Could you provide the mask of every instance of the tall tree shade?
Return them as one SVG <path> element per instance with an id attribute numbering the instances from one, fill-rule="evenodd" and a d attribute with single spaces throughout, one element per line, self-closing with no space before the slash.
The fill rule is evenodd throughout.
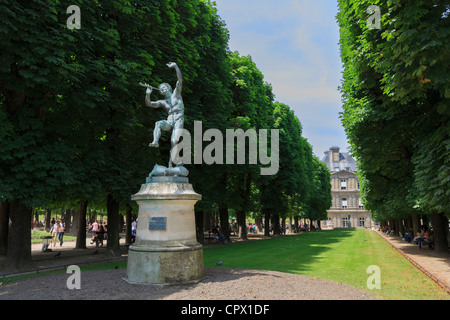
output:
<path id="1" fill-rule="evenodd" d="M 381 29 L 370 29 L 367 24 L 370 15 L 367 11 L 369 3 L 365 1 L 340 0 L 338 17 L 341 33 L 340 46 L 344 69 L 342 86 L 343 106 L 342 121 L 349 139 L 352 151 L 358 162 L 358 169 L 362 178 L 362 192 L 369 209 L 374 211 L 378 219 L 385 220 L 404 218 L 412 212 L 419 210 L 427 216 L 440 215 L 448 216 L 449 178 L 449 132 L 450 106 L 449 74 L 450 60 L 450 29 L 449 18 L 450 6 L 448 1 L 416 1 L 407 3 L 396 0 L 379 3 Z M 432 228 L 436 230 L 435 241 L 437 251 L 448 251 L 447 237 L 440 232 L 443 219 L 433 219 Z"/>
<path id="2" fill-rule="evenodd" d="M 185 128 L 191 133 L 192 143 L 191 165 L 186 165 L 189 171 L 189 179 L 197 193 L 202 194 L 202 200 L 198 202 L 195 207 L 198 235 L 198 240 L 203 243 L 203 227 L 199 224 L 203 219 L 203 212 L 211 212 L 213 207 L 220 202 L 226 202 L 226 184 L 223 184 L 224 165 L 215 163 L 211 164 L 205 162 L 203 156 L 204 148 L 210 143 L 204 142 L 200 146 L 199 142 L 203 142 L 203 133 L 210 129 L 217 129 L 224 133 L 230 115 L 231 95 L 229 88 L 231 81 L 231 66 L 228 47 L 229 35 L 224 22 L 217 14 L 217 9 L 208 1 L 201 1 L 201 4 L 193 6 L 193 10 L 197 11 L 199 15 L 199 20 L 195 22 L 195 27 L 188 29 L 189 38 L 183 46 L 193 47 L 196 51 L 194 63 L 187 64 L 182 74 L 186 74 L 183 98 L 185 103 Z M 201 123 L 201 130 L 194 131 L 194 123 Z M 185 56 L 185 52 L 181 52 L 181 56 Z"/>
<path id="3" fill-rule="evenodd" d="M 55 123 L 55 115 L 61 111 L 60 96 L 68 90 L 67 82 L 70 77 L 69 72 L 64 66 L 67 49 L 73 48 L 74 44 L 70 40 L 66 25 L 58 21 L 58 9 L 61 17 L 65 15 L 56 4 L 45 1 L 3 1 L 0 5 L 0 40 L 2 44 L 0 74 L 0 145 L 2 151 L 0 157 L 0 201 L 10 203 L 9 217 L 8 246 L 7 258 L 10 266 L 19 270 L 31 263 L 30 230 L 31 208 L 50 195 L 55 194 L 72 183 L 74 177 L 66 160 L 75 154 L 75 149 L 54 133 L 68 122 Z"/>
<path id="4" fill-rule="evenodd" d="M 0 255 L 2 255 L 6 256 L 7 252 L 8 238 L 9 216 L 9 209 L 10 207 L 9 202 L 0 202 Z"/>
<path id="5" fill-rule="evenodd" d="M 240 238 L 246 240 L 247 236 L 246 218 L 251 209 L 251 194 L 252 190 L 251 186 L 259 181 L 261 174 L 261 165 L 250 161 L 250 144 L 257 146 L 258 142 L 259 129 L 269 129 L 272 123 L 273 101 L 274 96 L 272 92 L 272 87 L 264 81 L 264 77 L 250 56 L 240 56 L 238 52 L 233 52 L 228 55 L 232 65 L 231 75 L 233 80 L 230 85 L 230 90 L 232 93 L 232 100 L 229 108 L 230 112 L 227 129 L 249 133 L 249 137 L 245 139 L 245 163 L 226 166 L 227 174 L 227 190 L 228 202 L 230 209 L 235 209 L 238 229 Z M 237 153 L 233 149 L 234 156 L 237 157 Z"/>
<path id="6" fill-rule="evenodd" d="M 265 217 L 265 234 L 268 235 L 269 229 L 268 230 L 269 221 L 272 217 L 274 222 L 273 229 L 275 234 L 282 232 L 279 228 L 279 218 L 286 217 L 289 210 L 289 199 L 295 199 L 298 205 L 305 204 L 310 192 L 312 192 L 313 170 L 312 150 L 311 146 L 302 135 L 302 127 L 300 121 L 288 105 L 279 102 L 275 102 L 272 116 L 273 118 L 273 128 L 279 130 L 279 170 L 277 174 L 273 176 L 262 177 L 260 182 L 262 211 Z"/>
<path id="7" fill-rule="evenodd" d="M 306 208 L 306 214 L 305 218 L 307 218 L 313 221 L 316 220 L 326 220 L 328 215 L 327 211 L 332 205 L 331 182 L 331 174 L 327 166 L 316 157 L 313 157 L 313 162 L 314 166 L 312 178 L 313 178 L 313 189 L 308 198 Z M 320 228 L 320 223 L 318 224 L 319 228 Z"/>
<path id="8" fill-rule="evenodd" d="M 220 82 L 222 73 L 209 75 L 208 71 L 221 68 L 221 63 L 212 57 L 226 56 L 226 33 L 210 2 L 201 0 L 179 1 L 103 1 L 89 0 L 71 2 L 81 8 L 81 29 L 67 29 L 67 5 L 60 2 L 7 0 L 0 3 L 0 40 L 2 44 L 0 72 L 0 177 L 0 202 L 15 205 L 1 212 L 8 212 L 10 221 L 9 232 L 20 226 L 27 229 L 20 233 L 29 234 L 30 218 L 24 209 L 56 200 L 81 202 L 81 212 L 85 212 L 86 203 L 100 198 L 128 202 L 131 194 L 135 193 L 159 157 L 159 152 L 149 151 L 147 139 L 151 140 L 151 129 L 155 122 L 167 115 L 147 111 L 144 106 L 144 93 L 138 85 L 140 81 L 151 82 L 154 86 L 164 81 L 168 82 L 175 76 L 165 65 L 170 61 L 177 61 L 186 74 L 185 101 L 195 109 L 195 103 L 213 103 L 227 96 L 219 94 L 217 99 L 211 98 L 218 93 L 210 89 L 209 84 L 215 83 L 217 88 L 229 86 Z M 8 258 L 21 260 L 10 265 L 18 266 L 31 261 L 31 254 L 20 255 L 9 250 Z M 23 236 L 15 246 L 20 250 L 29 250 L 28 240 Z M 209 86 L 197 96 L 194 84 L 203 81 Z M 109 201 L 111 212 L 115 219 L 116 205 Z M 85 235 L 79 234 L 80 247 L 84 246 L 82 242 Z M 226 105 L 223 100 L 219 107 L 223 110 Z M 168 147 L 160 151 L 168 154 Z M 80 223 L 80 232 L 86 229 Z"/>

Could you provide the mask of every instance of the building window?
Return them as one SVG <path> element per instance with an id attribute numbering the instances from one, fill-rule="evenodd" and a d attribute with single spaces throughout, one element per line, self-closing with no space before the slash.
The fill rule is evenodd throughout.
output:
<path id="1" fill-rule="evenodd" d="M 363 206 L 361 198 L 359 198 L 359 207 L 360 209 L 364 209 L 364 206 Z"/>
<path id="2" fill-rule="evenodd" d="M 347 199 L 346 198 L 342 198 L 342 208 L 347 208 Z"/>
<path id="3" fill-rule="evenodd" d="M 340 167 L 336 167 L 335 166 L 334 171 L 340 171 Z"/>
<path id="4" fill-rule="evenodd" d="M 364 227 L 365 225 L 365 218 L 361 217 L 360 219 L 359 217 L 359 225 L 360 227 Z"/>
<path id="5" fill-rule="evenodd" d="M 346 190 L 347 188 L 347 180 L 345 179 L 341 179 L 341 190 Z"/>
<path id="6" fill-rule="evenodd" d="M 346 217 L 344 218 L 342 218 L 342 223 L 343 227 L 348 227 L 348 218 Z"/>

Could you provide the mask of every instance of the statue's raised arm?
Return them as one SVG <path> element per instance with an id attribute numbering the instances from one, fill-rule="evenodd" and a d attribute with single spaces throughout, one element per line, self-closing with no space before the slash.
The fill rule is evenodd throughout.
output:
<path id="1" fill-rule="evenodd" d="M 183 82 L 183 77 L 181 72 L 177 64 L 173 62 L 170 62 L 166 65 L 170 68 L 174 68 L 176 71 L 178 81 L 177 82 L 176 87 L 174 92 L 181 94 Z"/>

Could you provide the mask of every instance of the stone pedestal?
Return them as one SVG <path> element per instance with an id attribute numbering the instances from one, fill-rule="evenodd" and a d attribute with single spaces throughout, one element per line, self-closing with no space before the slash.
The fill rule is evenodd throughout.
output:
<path id="1" fill-rule="evenodd" d="M 203 246 L 196 241 L 196 234 L 194 205 L 202 197 L 194 191 L 192 185 L 187 182 L 187 178 L 161 178 L 148 179 L 139 192 L 132 196 L 132 200 L 137 201 L 139 209 L 136 237 L 135 243 L 129 247 L 127 273 L 126 281 L 132 284 L 151 285 L 165 285 L 194 283 L 200 281 L 203 277 L 204 268 L 203 259 Z"/>

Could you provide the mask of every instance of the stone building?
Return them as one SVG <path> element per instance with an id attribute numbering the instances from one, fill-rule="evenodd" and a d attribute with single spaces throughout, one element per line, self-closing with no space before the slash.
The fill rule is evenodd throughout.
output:
<path id="1" fill-rule="evenodd" d="M 374 225 L 372 219 L 371 211 L 365 210 L 361 200 L 358 178 L 356 174 L 357 169 L 355 160 L 347 153 L 341 153 L 339 147 L 331 147 L 326 153 L 322 160 L 327 166 L 331 172 L 332 207 L 328 211 L 328 221 L 321 221 L 321 228 L 325 229 L 334 228 L 345 228 L 349 227 L 366 228 L 372 228 Z"/>

